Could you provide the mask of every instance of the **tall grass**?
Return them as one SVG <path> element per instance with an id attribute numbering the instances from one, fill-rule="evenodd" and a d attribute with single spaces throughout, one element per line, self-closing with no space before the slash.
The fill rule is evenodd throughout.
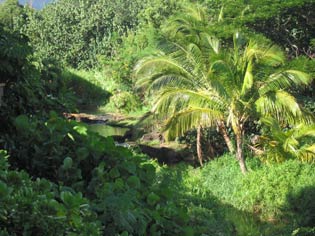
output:
<path id="1" fill-rule="evenodd" d="M 311 200 L 315 195 L 315 165 L 306 164 L 291 160 L 283 163 L 268 165 L 261 165 L 257 159 L 253 158 L 247 160 L 250 170 L 248 174 L 244 176 L 240 173 L 237 162 L 233 156 L 226 155 L 214 161 L 210 162 L 201 170 L 200 188 L 205 192 L 212 195 L 219 199 L 223 202 L 231 205 L 240 210 L 254 213 L 260 215 L 262 219 L 273 221 L 282 220 L 291 220 L 298 225 L 310 225 L 315 219 L 315 213 L 311 211 L 315 210 L 315 202 Z"/>

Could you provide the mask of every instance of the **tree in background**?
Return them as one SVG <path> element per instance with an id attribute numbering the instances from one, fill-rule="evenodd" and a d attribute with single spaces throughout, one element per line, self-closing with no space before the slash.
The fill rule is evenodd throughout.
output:
<path id="1" fill-rule="evenodd" d="M 314 0 L 294 0 L 280 1 L 258 0 L 250 0 L 246 1 L 240 0 L 225 0 L 221 1 L 203 0 L 204 4 L 208 7 L 210 14 L 216 17 L 220 16 L 222 20 L 213 25 L 211 29 L 212 33 L 226 38 L 230 37 L 231 33 L 234 33 L 236 29 L 243 32 L 246 32 L 252 36 L 259 34 L 263 35 L 282 47 L 292 57 L 303 55 L 314 58 L 315 20 L 313 12 L 315 5 Z"/>
<path id="2" fill-rule="evenodd" d="M 22 16 L 23 12 L 23 6 L 19 4 L 18 0 L 7 0 L 0 4 L 0 24 L 2 24 L 6 29 L 13 30 L 15 25 L 15 21 Z"/>
<path id="3" fill-rule="evenodd" d="M 39 55 L 43 57 L 52 57 L 62 62 L 66 65 L 76 68 L 88 68 L 98 66 L 100 56 L 110 59 L 117 55 L 118 49 L 123 37 L 127 35 L 129 31 L 136 31 L 139 24 L 145 24 L 149 21 L 154 21 L 157 26 L 162 20 L 174 7 L 168 7 L 173 4 L 172 1 L 161 0 L 158 4 L 151 4 L 149 0 L 142 1 L 138 0 L 134 1 L 128 1 L 124 0 L 112 1 L 102 0 L 98 1 L 86 0 L 60 0 L 46 6 L 42 11 L 30 11 L 28 15 L 28 22 L 24 27 L 23 31 L 30 39 L 31 43 Z"/>

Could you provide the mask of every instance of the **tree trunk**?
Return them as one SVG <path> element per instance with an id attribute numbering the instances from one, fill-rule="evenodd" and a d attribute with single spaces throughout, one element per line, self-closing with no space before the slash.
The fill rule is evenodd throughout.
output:
<path id="1" fill-rule="evenodd" d="M 197 137 L 196 142 L 197 150 L 197 154 L 200 165 L 203 166 L 202 154 L 201 139 L 202 135 L 201 133 L 202 129 L 201 131 L 201 127 L 199 124 L 197 131 Z"/>
<path id="2" fill-rule="evenodd" d="M 235 149 L 233 144 L 229 136 L 228 135 L 226 128 L 226 127 L 223 121 L 219 121 L 217 124 L 219 129 L 219 131 L 223 137 L 228 148 L 230 153 L 235 153 Z"/>
<path id="3" fill-rule="evenodd" d="M 246 175 L 247 169 L 244 157 L 243 150 L 243 136 L 242 132 L 238 132 L 237 134 L 236 132 L 236 142 L 237 146 L 236 157 L 239 163 L 241 171 L 244 175 L 245 173 Z"/>

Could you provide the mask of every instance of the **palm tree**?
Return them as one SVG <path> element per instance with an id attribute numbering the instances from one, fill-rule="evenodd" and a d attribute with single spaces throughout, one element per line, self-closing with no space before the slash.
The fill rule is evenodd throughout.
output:
<path id="1" fill-rule="evenodd" d="M 206 92 L 209 85 L 206 77 L 207 69 L 211 64 L 211 57 L 218 54 L 219 46 L 219 42 L 216 38 L 203 34 L 204 40 L 201 47 L 195 43 L 191 43 L 187 46 L 175 43 L 169 49 L 173 51 L 167 55 L 162 52 L 160 55 L 146 58 L 138 63 L 135 68 L 135 73 L 138 78 L 137 83 L 137 87 L 146 87 L 150 91 L 159 91 L 159 97 L 164 98 L 168 97 L 170 103 L 177 103 L 176 98 L 177 94 L 188 92 L 187 96 L 198 95 L 195 91 L 202 90 Z M 168 137 L 172 138 L 179 135 L 183 135 L 186 131 L 200 125 L 206 127 L 217 125 L 225 140 L 230 151 L 234 153 L 234 148 L 227 132 L 222 114 L 217 113 L 218 117 L 213 120 L 199 119 L 186 125 L 187 127 L 180 125 L 174 130 L 169 130 Z M 166 126 L 172 126 L 177 119 L 181 119 L 185 116 L 189 116 L 195 114 L 195 118 L 202 117 L 197 115 L 206 111 L 199 110 L 194 106 L 189 106 L 189 109 L 183 110 L 171 118 Z M 156 115 L 158 109 L 161 115 L 168 113 L 171 107 L 175 108 L 181 104 L 166 104 L 159 106 L 160 102 L 156 102 L 154 110 Z M 204 99 L 208 95 L 199 97 L 198 99 Z M 177 82 L 181 83 L 180 87 Z M 182 102 L 186 101 L 183 98 Z M 185 106 L 184 103 L 180 105 Z M 180 78 L 180 81 L 176 80 Z M 191 100 L 186 102 L 192 102 Z M 217 104 L 219 108 L 221 106 Z"/>
<path id="2" fill-rule="evenodd" d="M 251 41 L 244 46 L 240 45 L 241 39 L 236 35 L 234 39 L 234 47 L 232 51 L 227 50 L 220 52 L 215 46 L 219 45 L 214 38 L 208 37 L 208 45 L 201 47 L 194 43 L 186 45 L 174 44 L 177 49 L 167 54 L 163 54 L 142 60 L 135 66 L 135 72 L 138 79 L 137 86 L 147 86 L 149 91 L 154 92 L 156 99 L 153 111 L 160 116 L 167 118 L 165 127 L 169 136 L 183 135 L 187 130 L 201 126 L 206 127 L 217 126 L 222 127 L 231 126 L 236 140 L 236 157 L 243 173 L 247 171 L 243 153 L 244 136 L 246 122 L 250 119 L 255 119 L 261 116 L 273 116 L 281 122 L 298 122 L 307 121 L 308 117 L 304 117 L 303 112 L 296 100 L 287 90 L 293 86 L 307 85 L 311 80 L 307 75 L 299 71 L 291 70 L 274 73 L 268 76 L 264 75 L 258 71 L 258 65 L 277 66 L 283 62 L 283 54 L 275 46 L 263 46 Z"/>

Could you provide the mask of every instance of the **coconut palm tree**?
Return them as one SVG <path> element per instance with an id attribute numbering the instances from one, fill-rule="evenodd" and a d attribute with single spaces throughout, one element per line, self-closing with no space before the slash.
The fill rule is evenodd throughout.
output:
<path id="1" fill-rule="evenodd" d="M 261 116 L 273 116 L 281 122 L 306 122 L 310 117 L 305 117 L 301 108 L 295 99 L 287 90 L 293 86 L 307 85 L 311 81 L 307 75 L 299 71 L 291 70 L 277 72 L 267 76 L 258 70 L 261 65 L 272 67 L 281 64 L 283 60 L 283 54 L 275 46 L 264 46 L 252 41 L 242 46 L 240 38 L 237 34 L 234 38 L 234 49 L 219 51 L 217 40 L 207 35 L 207 45 L 203 44 L 201 47 L 193 42 L 187 45 L 173 44 L 176 50 L 139 61 L 135 68 L 135 73 L 138 79 L 137 86 L 144 86 L 153 93 L 156 99 L 153 111 L 162 117 L 167 118 L 165 126 L 168 136 L 175 136 L 182 135 L 188 130 L 199 126 L 206 127 L 216 126 L 223 127 L 230 126 L 235 136 L 236 146 L 236 157 L 243 173 L 247 171 L 243 153 L 245 126 L 249 119 L 255 119 Z M 221 132 L 224 137 L 228 133 Z"/>

